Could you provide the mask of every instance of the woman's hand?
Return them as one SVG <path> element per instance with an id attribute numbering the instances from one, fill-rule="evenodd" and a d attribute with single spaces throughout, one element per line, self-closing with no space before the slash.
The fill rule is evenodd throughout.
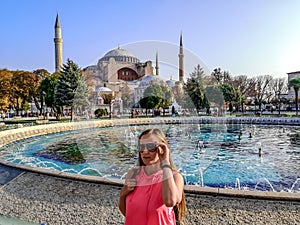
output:
<path id="1" fill-rule="evenodd" d="M 121 195 L 126 196 L 135 189 L 136 185 L 137 184 L 136 179 L 126 179 L 124 184 L 121 190 Z"/>
<path id="2" fill-rule="evenodd" d="M 135 170 L 133 169 L 129 171 L 126 176 L 125 182 L 122 188 L 120 193 L 119 204 L 119 208 L 123 215 L 125 216 L 126 214 L 126 196 L 136 188 L 137 182 L 135 178 L 132 178 L 135 172 L 134 172 Z"/>
<path id="3" fill-rule="evenodd" d="M 169 164 L 170 162 L 169 155 L 170 157 L 170 151 L 168 147 L 165 143 L 160 143 L 159 147 L 158 148 L 159 158 L 161 163 L 164 164 Z"/>
<path id="4" fill-rule="evenodd" d="M 125 182 L 124 186 L 123 187 L 124 191 L 126 194 L 127 195 L 134 190 L 134 189 L 136 185 L 136 179 L 127 179 Z"/>

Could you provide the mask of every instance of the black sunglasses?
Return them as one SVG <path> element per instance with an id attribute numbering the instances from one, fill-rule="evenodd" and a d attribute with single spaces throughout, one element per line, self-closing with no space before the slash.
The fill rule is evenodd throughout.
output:
<path id="1" fill-rule="evenodd" d="M 158 146 L 160 145 L 156 143 L 148 143 L 146 144 L 139 144 L 138 146 L 138 150 L 141 154 L 145 149 L 145 148 L 150 152 L 154 152 L 156 151 Z"/>

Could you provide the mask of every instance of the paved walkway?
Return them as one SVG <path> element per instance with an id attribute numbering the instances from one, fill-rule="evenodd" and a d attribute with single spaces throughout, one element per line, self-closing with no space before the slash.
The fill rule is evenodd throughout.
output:
<path id="1" fill-rule="evenodd" d="M 24 171 L 18 169 L 6 166 L 0 164 L 0 187 L 5 184 L 7 183 L 16 177 Z"/>
<path id="2" fill-rule="evenodd" d="M 84 225 L 89 225 L 124 224 L 124 218 L 118 209 L 118 202 L 120 187 L 115 186 L 77 181 L 29 172 L 24 172 L 0 187 L 0 215 L 5 215 L 40 224 L 44 223 L 48 225 Z M 300 224 L 300 201 L 289 201 L 263 200 L 244 198 L 238 198 L 192 194 L 186 194 L 188 212 L 186 218 L 186 225 L 213 224 L 211 225 L 221 224 L 276 224 L 280 225 L 285 224 Z"/>
<path id="3" fill-rule="evenodd" d="M 0 166 L 0 187 L 4 186 L 6 184 L 16 177 L 20 175 L 23 171 L 18 169 L 13 168 L 1 165 Z M 17 219 L 19 218 L 14 218 L 6 216 L 1 216 L 0 214 L 0 225 L 33 225 L 38 223 L 36 223 L 28 222 L 23 220 Z M 3 201 L 2 204 L 4 204 Z"/>

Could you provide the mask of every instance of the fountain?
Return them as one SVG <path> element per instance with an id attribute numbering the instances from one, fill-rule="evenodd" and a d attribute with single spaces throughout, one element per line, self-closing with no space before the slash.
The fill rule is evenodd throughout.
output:
<path id="1" fill-rule="evenodd" d="M 235 188 L 239 190 L 241 189 L 240 184 L 239 178 L 236 178 L 236 181 Z"/>
<path id="2" fill-rule="evenodd" d="M 255 186 L 255 188 L 253 189 L 257 190 L 259 186 L 262 182 L 266 182 L 269 187 L 270 187 L 273 192 L 275 192 L 275 189 L 274 188 L 268 179 L 264 178 L 263 178 L 259 180 Z"/>
<path id="3" fill-rule="evenodd" d="M 0 152 L 1 162 L 6 162 L 10 165 L 19 165 L 32 168 L 39 168 L 63 173 L 87 176 L 91 179 L 99 177 L 110 179 L 123 179 L 127 171 L 134 166 L 137 160 L 136 144 L 138 136 L 142 130 L 158 125 L 166 134 L 175 164 L 184 177 L 186 185 L 191 185 L 222 188 L 230 188 L 240 190 L 256 190 L 278 192 L 300 192 L 299 182 L 300 178 L 299 169 L 299 159 L 300 147 L 297 143 L 298 126 L 285 126 L 285 132 L 276 132 L 283 127 L 276 125 L 260 126 L 257 120 L 247 120 L 242 123 L 242 119 L 229 121 L 222 118 L 190 118 L 182 120 L 175 118 L 162 119 L 157 118 L 153 119 L 146 118 L 128 122 L 128 120 L 98 121 L 58 125 L 41 125 L 34 129 L 22 128 L 10 136 L 0 136 L 1 145 Z M 254 150 L 255 146 L 260 146 L 264 142 L 264 161 Z M 243 137 L 241 133 L 252 133 L 252 138 Z M 267 121 L 261 120 L 262 125 Z"/>
<path id="4" fill-rule="evenodd" d="M 295 182 L 293 184 L 290 190 L 291 192 L 295 191 L 293 190 L 296 189 L 296 185 L 298 184 L 298 190 L 300 187 L 300 178 L 297 178 Z"/>
<path id="5" fill-rule="evenodd" d="M 200 167 L 199 172 L 199 185 L 203 187 L 204 185 L 204 181 L 202 169 Z"/>
<path id="6" fill-rule="evenodd" d="M 197 149 L 199 153 L 203 153 L 204 144 L 203 141 L 199 140 L 196 146 L 196 150 Z"/>

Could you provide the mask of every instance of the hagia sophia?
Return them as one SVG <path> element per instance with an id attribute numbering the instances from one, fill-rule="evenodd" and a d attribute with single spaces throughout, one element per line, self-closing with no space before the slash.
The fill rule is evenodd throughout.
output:
<path id="1" fill-rule="evenodd" d="M 114 102 L 119 104 L 125 99 L 125 95 L 130 95 L 131 103 L 127 108 L 140 108 L 139 102 L 144 96 L 144 90 L 152 84 L 159 84 L 167 87 L 172 91 L 173 95 L 183 93 L 184 75 L 184 56 L 182 34 L 180 34 L 179 50 L 178 57 L 178 80 L 174 80 L 171 78 L 168 80 L 164 80 L 159 73 L 159 67 L 158 52 L 156 52 L 155 68 L 152 61 L 150 60 L 142 62 L 129 51 L 118 46 L 118 47 L 109 51 L 99 59 L 96 65 L 89 65 L 82 69 L 83 73 L 89 77 L 92 77 L 93 85 L 91 88 L 93 91 L 93 99 L 90 99 L 92 111 L 104 105 L 103 94 L 112 94 Z M 62 30 L 58 14 L 57 13 L 55 24 L 55 35 L 54 39 L 55 47 L 55 71 L 59 72 L 63 65 L 62 36 Z M 293 89 L 289 89 L 287 93 L 282 93 L 281 96 L 287 99 L 292 99 L 296 97 Z M 289 82 L 292 79 L 300 77 L 300 71 L 287 73 Z M 175 99 L 170 107 L 174 106 L 178 112 L 182 108 L 177 104 Z"/>
<path id="2" fill-rule="evenodd" d="M 152 61 L 141 62 L 138 58 L 128 51 L 119 46 L 115 49 L 108 51 L 103 57 L 99 59 L 96 65 L 90 65 L 84 68 L 83 69 L 83 73 L 93 78 L 94 82 L 94 102 L 93 100 L 94 107 L 103 104 L 101 93 L 112 93 L 116 101 L 117 99 L 121 100 L 124 88 L 126 87 L 126 92 L 132 93 L 133 97 L 133 103 L 132 107 L 139 107 L 139 102 L 143 95 L 144 91 L 149 85 L 154 84 L 164 85 L 174 92 L 182 91 L 182 85 L 184 81 L 184 56 L 182 38 L 182 33 L 180 36 L 178 70 L 178 81 L 174 80 L 171 78 L 166 81 L 159 75 L 159 67 L 158 52 L 156 52 L 156 60 L 155 68 L 153 68 Z M 62 36 L 62 32 L 59 17 L 57 14 L 55 24 L 55 36 L 54 40 L 55 46 L 55 71 L 59 72 L 63 65 Z"/>

